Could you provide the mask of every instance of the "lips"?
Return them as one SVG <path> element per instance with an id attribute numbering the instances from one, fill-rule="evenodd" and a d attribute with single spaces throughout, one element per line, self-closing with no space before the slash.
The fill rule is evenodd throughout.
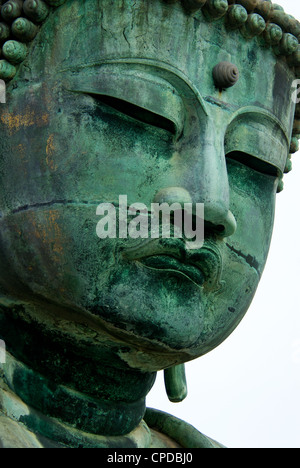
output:
<path id="1" fill-rule="evenodd" d="M 165 255 L 161 255 L 157 256 L 147 257 L 139 261 L 148 268 L 156 270 L 164 270 L 185 276 L 192 281 L 198 285 L 202 286 L 205 280 L 204 274 L 198 267 L 191 265 L 186 264 L 171 256 Z"/>
<path id="2" fill-rule="evenodd" d="M 219 283 L 222 267 L 222 257 L 218 246 L 212 242 L 206 241 L 201 249 L 195 250 L 187 250 L 183 239 L 156 239 L 146 240 L 133 247 L 123 251 L 123 256 L 128 260 L 137 261 L 147 268 L 154 270 L 171 272 L 175 274 L 183 276 L 200 286 L 205 286 L 209 288 L 215 288 Z"/>

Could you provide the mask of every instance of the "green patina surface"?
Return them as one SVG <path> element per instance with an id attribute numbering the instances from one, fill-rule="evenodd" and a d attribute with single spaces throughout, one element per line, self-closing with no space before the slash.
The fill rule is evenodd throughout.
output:
<path id="1" fill-rule="evenodd" d="M 69 0 L 49 14 L 33 41 L 28 44 L 28 54 L 7 89 L 7 105 L 1 106 L 0 177 L 0 334 L 13 358 L 3 367 L 3 393 L 8 388 L 33 410 L 27 414 L 8 410 L 8 396 L 1 410 L 42 437 L 68 445 L 131 446 L 133 439 L 125 437 L 139 426 L 145 411 L 145 398 L 153 385 L 157 371 L 179 365 L 206 354 L 224 341 L 239 323 L 250 306 L 265 266 L 272 234 L 276 193 L 288 164 L 295 109 L 291 96 L 295 72 L 284 55 L 277 54 L 261 35 L 247 34 L 228 26 L 228 19 L 214 19 L 202 10 L 191 13 L 175 2 Z M 128 205 L 138 202 L 150 207 L 152 201 L 184 204 L 188 200 L 205 205 L 205 241 L 202 249 L 186 249 L 185 239 L 99 239 L 96 233 L 98 204 L 111 203 L 118 209 L 119 194 L 128 196 Z M 153 428 L 184 446 L 215 446 L 213 441 L 186 427 L 186 439 L 169 417 L 157 418 L 154 413 L 145 419 Z M 214 81 L 212 69 L 222 61 L 237 66 L 240 78 L 230 87 L 219 90 Z M 176 400 L 184 397 L 186 390 L 181 366 L 165 373 L 169 397 Z M 107 437 L 101 441 L 87 438 L 86 434 Z M 145 445 L 144 436 L 139 436 L 139 446 Z"/>

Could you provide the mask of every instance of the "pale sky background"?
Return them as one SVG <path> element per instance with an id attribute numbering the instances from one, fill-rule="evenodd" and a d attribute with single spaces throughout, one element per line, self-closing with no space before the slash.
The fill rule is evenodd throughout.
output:
<path id="1" fill-rule="evenodd" d="M 232 335 L 218 348 L 206 356 L 186 365 L 189 395 L 183 403 L 173 404 L 168 401 L 164 388 L 163 373 L 159 373 L 156 383 L 147 400 L 147 405 L 170 413 L 188 422 L 204 433 L 230 448 L 300 448 L 300 254 L 300 220 L 298 203 L 300 192 L 300 152 L 293 156 L 293 171 L 285 177 L 285 189 L 278 197 L 274 233 L 268 262 L 256 296 L 245 318 Z M 287 12 L 300 20 L 300 0 L 277 0 Z"/>

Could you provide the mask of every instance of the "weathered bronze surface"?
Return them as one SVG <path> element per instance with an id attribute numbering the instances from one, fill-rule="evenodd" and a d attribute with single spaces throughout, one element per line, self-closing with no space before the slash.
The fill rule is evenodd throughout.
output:
<path id="1" fill-rule="evenodd" d="M 294 81 L 299 73 L 299 23 L 270 1 L 188 0 L 184 1 L 78 0 L 12 0 L 1 3 L 0 39 L 1 43 L 0 78 L 7 82 L 7 104 L 1 105 L 0 176 L 0 337 L 7 347 L 7 359 L 0 373 L 0 440 L 4 447 L 221 447 L 217 443 L 173 417 L 149 409 L 145 416 L 145 398 L 154 383 L 156 372 L 166 368 L 166 386 L 171 401 L 180 401 L 187 394 L 182 364 L 212 351 L 233 332 L 249 308 L 264 269 L 272 235 L 276 193 L 282 189 L 283 174 L 291 169 L 290 153 L 297 151 L 299 124 L 292 96 Z M 96 210 L 100 203 L 111 203 L 119 211 L 118 196 L 127 194 L 128 203 L 203 203 L 205 207 L 205 241 L 202 249 L 188 249 L 184 239 L 98 238 Z"/>

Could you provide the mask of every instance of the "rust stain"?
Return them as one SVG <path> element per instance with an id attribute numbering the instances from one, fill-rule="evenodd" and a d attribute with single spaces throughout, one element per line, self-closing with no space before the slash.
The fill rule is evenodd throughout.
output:
<path id="1" fill-rule="evenodd" d="M 42 121 L 45 125 L 49 123 L 49 116 L 48 114 L 45 114 L 41 115 L 41 123 Z"/>
<path id="2" fill-rule="evenodd" d="M 59 218 L 59 214 L 57 210 L 50 210 L 48 214 L 49 223 L 50 231 L 52 231 L 53 237 L 54 238 L 53 251 L 56 253 L 61 254 L 63 250 L 61 243 L 62 234 L 61 236 L 61 230 L 57 222 Z"/>
<path id="3" fill-rule="evenodd" d="M 1 118 L 1 122 L 7 127 L 10 134 L 18 131 L 23 128 L 26 128 L 34 126 L 39 126 L 48 124 L 49 120 L 49 114 L 36 115 L 34 111 L 30 109 L 26 109 L 23 114 L 15 114 L 8 112 L 2 113 Z"/>
<path id="4" fill-rule="evenodd" d="M 1 120 L 3 124 L 7 126 L 10 132 L 14 130 L 18 130 L 22 127 L 27 127 L 35 125 L 34 111 L 28 111 L 24 114 L 16 114 L 16 115 L 9 113 L 5 113 L 1 115 Z"/>
<path id="5" fill-rule="evenodd" d="M 53 159 L 53 155 L 55 154 L 54 138 L 54 134 L 51 134 L 47 140 L 46 151 L 47 156 L 46 159 L 47 166 L 52 170 L 55 171 L 57 170 L 57 164 L 56 166 Z"/>
<path id="6" fill-rule="evenodd" d="M 36 214 L 32 213 L 31 223 L 33 227 L 34 231 L 34 236 L 45 244 L 52 255 L 52 260 L 58 263 L 61 261 L 60 255 L 63 253 L 63 238 L 61 230 L 59 226 L 58 221 L 60 216 L 58 210 L 52 210 L 43 213 L 44 220 L 36 220 Z"/>

